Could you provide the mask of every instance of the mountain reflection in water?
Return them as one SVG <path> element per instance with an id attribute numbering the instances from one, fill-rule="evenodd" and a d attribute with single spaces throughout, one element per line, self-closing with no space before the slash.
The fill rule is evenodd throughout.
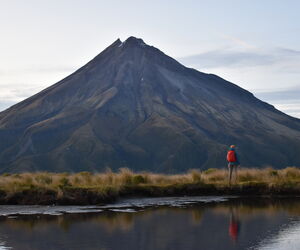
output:
<path id="1" fill-rule="evenodd" d="M 69 214 L 59 216 L 43 215 L 25 215 L 1 217 L 0 222 L 0 242 L 4 242 L 1 249 L 40 250 L 41 249 L 72 249 L 76 250 L 93 249 L 109 250 L 113 249 L 132 250 L 146 250 L 163 249 L 178 250 L 201 249 L 205 250 L 224 249 L 292 249 L 300 243 L 297 237 L 300 232 L 300 225 L 298 221 L 300 213 L 300 201 L 283 199 L 276 200 L 250 199 L 245 200 L 233 199 L 225 202 L 187 205 L 183 207 L 154 207 L 135 212 L 131 209 L 126 212 L 106 211 L 95 213 Z"/>

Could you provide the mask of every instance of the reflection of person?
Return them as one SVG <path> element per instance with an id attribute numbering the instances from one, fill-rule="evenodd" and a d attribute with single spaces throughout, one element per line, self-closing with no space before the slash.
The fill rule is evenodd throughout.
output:
<path id="1" fill-rule="evenodd" d="M 231 182 L 233 171 L 235 172 L 235 182 L 237 179 L 237 169 L 240 164 L 239 161 L 235 148 L 235 145 L 231 145 L 230 148 L 230 149 L 227 154 L 228 167 L 229 173 L 229 184 L 231 184 Z"/>
<path id="2" fill-rule="evenodd" d="M 229 226 L 229 235 L 231 239 L 235 242 L 237 241 L 240 228 L 240 224 L 237 214 L 231 209 L 230 221 Z"/>

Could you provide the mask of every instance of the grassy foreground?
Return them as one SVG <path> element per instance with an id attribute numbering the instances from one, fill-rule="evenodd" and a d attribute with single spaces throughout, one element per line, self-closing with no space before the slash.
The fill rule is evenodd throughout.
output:
<path id="1" fill-rule="evenodd" d="M 261 169 L 239 169 L 237 181 L 233 185 L 228 185 L 227 173 L 226 169 L 221 170 L 213 169 L 209 169 L 205 171 L 191 170 L 185 174 L 169 175 L 149 173 L 148 172 L 134 173 L 126 168 L 122 168 L 118 172 L 114 173 L 108 170 L 104 173 L 98 173 L 94 174 L 87 172 L 82 172 L 74 174 L 64 173 L 49 173 L 45 172 L 13 174 L 4 174 L 0 176 L 0 204 L 79 204 L 83 205 L 104 203 L 115 200 L 119 197 L 132 196 L 162 196 L 197 195 L 300 195 L 300 169 L 293 167 L 289 167 L 281 170 L 275 170 L 271 168 Z"/>

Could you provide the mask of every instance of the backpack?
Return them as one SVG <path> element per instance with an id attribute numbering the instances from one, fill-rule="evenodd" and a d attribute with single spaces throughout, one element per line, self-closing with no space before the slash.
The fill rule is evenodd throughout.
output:
<path id="1" fill-rule="evenodd" d="M 234 150 L 230 150 L 229 152 L 228 150 L 227 157 L 227 161 L 230 162 L 236 162 L 237 161 L 235 151 Z"/>

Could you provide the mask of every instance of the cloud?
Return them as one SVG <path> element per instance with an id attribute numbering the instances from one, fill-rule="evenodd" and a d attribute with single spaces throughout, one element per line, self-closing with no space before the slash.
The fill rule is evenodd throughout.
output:
<path id="1" fill-rule="evenodd" d="M 300 101 L 293 103 L 282 103 L 276 104 L 275 102 L 274 106 L 279 110 L 280 110 L 285 113 L 291 116 L 298 118 L 300 118 Z"/>
<path id="2" fill-rule="evenodd" d="M 300 118 L 300 51 L 287 48 L 252 48 L 249 46 L 242 46 L 245 48 L 222 48 L 178 59 L 179 61 L 186 65 L 197 69 L 204 72 L 216 74 L 249 90 L 254 93 L 257 97 L 273 105 L 278 109 L 290 115 Z"/>
<path id="3" fill-rule="evenodd" d="M 269 91 L 259 92 L 255 93 L 255 96 L 263 100 L 271 103 L 278 109 L 292 116 L 300 118 L 300 87 L 292 87 L 294 88 L 280 89 L 282 90 Z"/>
<path id="4" fill-rule="evenodd" d="M 19 67 L 13 68 L 5 67 L 1 67 L 0 72 L 0 112 L 14 104 L 19 102 L 35 94 L 45 88 L 57 82 L 62 79 L 67 75 L 75 71 L 78 67 L 67 66 L 59 65 L 33 65 L 26 67 Z"/>
<path id="5" fill-rule="evenodd" d="M 224 34 L 220 34 L 221 37 L 232 42 L 237 45 L 241 46 L 245 48 L 252 49 L 257 48 L 257 47 L 239 38 L 232 36 Z"/>
<path id="6" fill-rule="evenodd" d="M 300 64 L 300 51 L 282 48 L 268 49 L 249 49 L 243 50 L 232 48 L 223 48 L 219 49 L 177 59 L 184 64 L 206 69 L 210 68 L 227 67 L 255 67 L 259 66 L 266 65 L 282 64 L 287 63 L 289 66 L 286 66 L 287 70 L 292 63 L 293 64 L 298 67 Z M 292 67 L 292 69 L 296 70 L 296 67 Z"/>
<path id="7" fill-rule="evenodd" d="M 8 108 L 16 103 L 15 101 L 6 101 L 0 100 L 0 112 Z"/>
<path id="8" fill-rule="evenodd" d="M 0 112 L 21 101 L 29 97 L 43 89 L 43 87 L 36 85 L 37 86 L 26 84 L 9 84 L 5 85 L 0 85 Z"/>
<path id="9" fill-rule="evenodd" d="M 25 67 L 19 68 L 8 68 L 2 67 L 0 70 L 0 75 L 4 75 L 21 74 L 31 74 L 50 73 L 70 72 L 77 70 L 76 69 L 80 67 L 70 66 L 56 65 L 52 66 L 34 65 L 32 65 L 32 66 L 24 68 Z"/>
<path id="10" fill-rule="evenodd" d="M 259 65 L 272 64 L 275 60 L 274 56 L 270 55 L 261 54 L 253 52 L 235 51 L 224 49 L 219 49 L 221 50 L 216 50 L 196 55 L 180 58 L 179 61 L 187 65 L 193 65 L 201 68 L 205 68 L 228 67 L 232 67 L 243 66 L 241 67 L 250 66 L 255 66 Z"/>
<path id="11" fill-rule="evenodd" d="M 277 89 L 273 91 L 260 91 L 255 94 L 261 98 L 263 98 L 271 100 L 299 100 L 300 103 L 300 87 L 292 87 L 294 88 L 278 89 Z"/>

